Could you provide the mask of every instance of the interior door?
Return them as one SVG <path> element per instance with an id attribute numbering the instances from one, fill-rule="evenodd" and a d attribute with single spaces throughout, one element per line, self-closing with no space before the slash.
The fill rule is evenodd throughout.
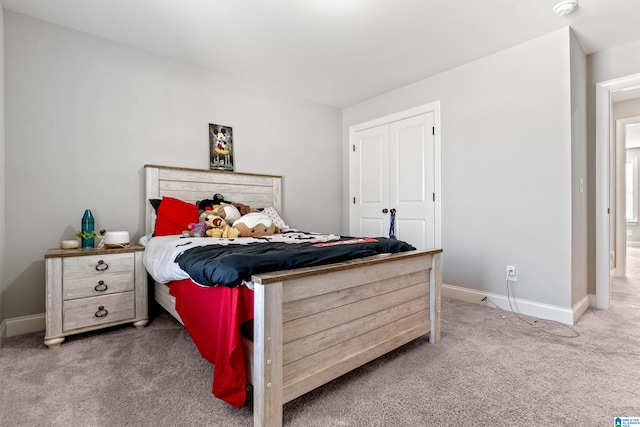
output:
<path id="1" fill-rule="evenodd" d="M 391 213 L 395 209 L 395 236 L 399 239 L 407 242 L 419 249 L 431 248 L 435 246 L 435 211 L 434 138 L 433 134 L 434 120 L 434 113 L 427 113 L 356 132 L 352 142 L 352 149 L 350 167 L 350 176 L 352 180 L 352 205 L 350 223 L 350 233 L 355 236 L 389 236 Z"/>
<path id="2" fill-rule="evenodd" d="M 353 146 L 350 176 L 355 179 L 355 190 L 353 194 L 353 208 L 350 223 L 350 233 L 355 236 L 366 236 L 371 237 L 388 236 L 389 219 L 388 221 L 389 179 L 388 154 L 389 148 L 389 125 L 383 125 L 357 132 Z M 382 212 L 387 208 L 387 214 Z"/>
<path id="3" fill-rule="evenodd" d="M 408 242 L 418 249 L 433 248 L 435 244 L 434 138 L 433 133 L 433 113 L 429 113 L 396 122 L 390 124 L 390 147 L 389 178 L 390 193 L 389 207 L 396 210 L 395 217 L 395 234 L 398 239 Z"/>

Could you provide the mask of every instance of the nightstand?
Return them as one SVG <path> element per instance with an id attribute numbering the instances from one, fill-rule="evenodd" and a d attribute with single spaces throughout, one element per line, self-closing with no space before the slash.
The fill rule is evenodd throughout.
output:
<path id="1" fill-rule="evenodd" d="M 117 248 L 50 249 L 45 253 L 46 271 L 46 329 L 44 343 L 51 349 L 58 348 L 64 340 L 65 336 L 131 322 L 137 327 L 144 327 L 148 320 L 147 272 L 143 264 L 144 246 L 133 244 L 126 248 Z"/>

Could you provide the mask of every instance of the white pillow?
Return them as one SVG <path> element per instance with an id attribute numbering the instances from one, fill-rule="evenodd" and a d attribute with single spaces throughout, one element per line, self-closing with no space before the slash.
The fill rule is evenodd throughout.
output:
<path id="1" fill-rule="evenodd" d="M 275 208 L 271 207 L 268 207 L 263 209 L 262 213 L 268 216 L 278 228 L 282 229 L 287 228 L 291 228 L 286 225 L 284 221 L 279 215 Z"/>

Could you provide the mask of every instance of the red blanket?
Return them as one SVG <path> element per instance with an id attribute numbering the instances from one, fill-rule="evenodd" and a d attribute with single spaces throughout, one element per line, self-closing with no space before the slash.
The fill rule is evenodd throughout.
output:
<path id="1" fill-rule="evenodd" d="M 199 286 L 188 279 L 170 283 L 170 294 L 176 298 L 176 309 L 202 356 L 214 364 L 213 384 L 212 391 L 215 396 L 237 407 L 241 407 L 245 403 L 247 379 L 240 326 L 245 322 L 254 318 L 253 292 L 245 286 L 230 288 L 222 286 L 208 287 Z"/>

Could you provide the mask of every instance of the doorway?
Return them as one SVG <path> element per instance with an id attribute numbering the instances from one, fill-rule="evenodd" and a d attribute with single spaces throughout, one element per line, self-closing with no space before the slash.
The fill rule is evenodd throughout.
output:
<path id="1" fill-rule="evenodd" d="M 610 184 L 616 180 L 610 175 L 613 170 L 611 166 L 613 152 L 612 144 L 615 133 L 612 124 L 611 114 L 613 94 L 640 89 L 640 74 L 629 76 L 596 84 L 596 151 L 595 155 L 596 171 L 596 287 L 595 308 L 609 309 L 611 298 L 611 279 L 612 255 L 615 251 L 615 246 L 611 243 L 616 231 L 610 228 L 617 222 L 612 219 L 611 210 L 615 210 L 615 206 L 611 202 L 612 191 Z"/>
<path id="2" fill-rule="evenodd" d="M 616 272 L 615 277 L 627 277 L 627 266 L 630 255 L 627 249 L 631 246 L 640 248 L 640 134 L 640 93 L 637 97 L 626 99 L 619 104 L 614 103 L 616 112 L 614 117 L 616 124 L 616 146 L 625 157 L 617 156 L 617 161 L 619 165 L 617 181 L 621 187 L 617 192 L 617 208 L 619 212 L 616 229 L 617 251 L 620 255 L 616 264 Z M 629 114 L 636 115 L 628 118 Z"/>

